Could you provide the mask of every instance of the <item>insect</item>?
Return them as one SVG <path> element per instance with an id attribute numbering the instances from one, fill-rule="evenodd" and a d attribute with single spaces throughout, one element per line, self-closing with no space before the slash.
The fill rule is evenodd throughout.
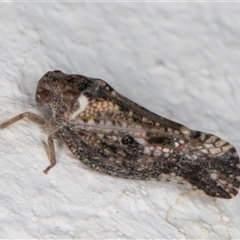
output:
<path id="1" fill-rule="evenodd" d="M 0 129 L 5 128 L 21 119 L 25 118 L 50 130 L 48 136 L 48 152 L 50 164 L 43 172 L 47 173 L 56 163 L 54 144 L 53 138 L 60 138 L 78 159 L 91 168 L 110 175 L 130 179 L 143 179 L 148 180 L 177 179 L 180 183 L 188 182 L 196 189 L 204 191 L 207 195 L 222 198 L 232 198 L 238 194 L 240 183 L 240 168 L 239 157 L 234 146 L 214 135 L 192 130 L 182 125 L 155 114 L 116 92 L 111 86 L 101 79 L 94 79 L 80 75 L 68 74 L 57 70 L 47 72 L 38 82 L 35 98 L 37 106 L 50 106 L 53 115 L 49 121 L 31 112 L 22 113 L 1 124 Z"/>

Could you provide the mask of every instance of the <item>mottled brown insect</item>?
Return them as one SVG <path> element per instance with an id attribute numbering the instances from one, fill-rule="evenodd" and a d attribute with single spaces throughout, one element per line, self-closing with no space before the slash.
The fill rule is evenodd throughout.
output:
<path id="1" fill-rule="evenodd" d="M 210 196 L 222 198 L 231 198 L 238 194 L 240 183 L 240 170 L 239 157 L 234 147 L 227 142 L 214 135 L 191 130 L 180 124 L 169 120 L 155 114 L 119 94 L 103 80 L 90 78 L 79 75 L 65 74 L 60 71 L 49 71 L 38 82 L 36 93 L 36 102 L 38 106 L 51 106 L 53 118 L 49 121 L 33 113 L 25 112 L 1 124 L 0 130 L 23 118 L 26 118 L 44 127 L 53 129 L 48 136 L 49 159 L 51 164 L 43 172 L 47 173 L 56 163 L 53 138 L 58 137 L 65 143 L 73 154 L 86 165 L 100 172 L 119 177 L 131 179 L 174 179 L 180 182 L 187 182 L 192 184 L 193 188 L 202 190 Z"/>

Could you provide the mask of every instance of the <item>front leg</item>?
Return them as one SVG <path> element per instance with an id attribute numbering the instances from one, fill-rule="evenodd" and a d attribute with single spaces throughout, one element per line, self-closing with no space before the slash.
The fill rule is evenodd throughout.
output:
<path id="1" fill-rule="evenodd" d="M 16 122 L 24 118 L 26 118 L 31 121 L 39 125 L 44 125 L 48 122 L 45 119 L 33 113 L 29 112 L 25 112 L 25 113 L 20 114 L 6 121 L 1 124 L 0 125 L 0 129 L 3 129 Z"/>
<path id="2" fill-rule="evenodd" d="M 31 121 L 39 125 L 44 126 L 44 125 L 46 126 L 50 123 L 43 118 L 42 117 L 30 112 L 26 112 L 21 114 L 20 114 L 0 124 L 0 129 L 3 129 L 20 120 L 24 118 L 26 118 Z M 56 132 L 53 132 L 49 134 L 48 139 L 48 156 L 51 164 L 43 171 L 46 175 L 50 169 L 56 164 L 55 150 L 54 146 L 53 137 L 56 136 Z"/>

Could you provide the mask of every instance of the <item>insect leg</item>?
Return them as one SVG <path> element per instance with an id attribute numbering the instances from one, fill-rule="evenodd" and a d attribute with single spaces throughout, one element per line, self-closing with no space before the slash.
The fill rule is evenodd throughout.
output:
<path id="1" fill-rule="evenodd" d="M 45 119 L 33 113 L 29 112 L 25 112 L 25 113 L 20 114 L 6 121 L 1 124 L 0 125 L 0 129 L 3 129 L 16 122 L 24 118 L 26 118 L 31 121 L 37 124 L 42 125 L 46 124 L 48 122 Z"/>
<path id="2" fill-rule="evenodd" d="M 56 162 L 56 158 L 54 144 L 53 139 L 56 135 L 56 132 L 54 132 L 48 135 L 48 155 L 50 163 L 50 165 L 43 171 L 46 175 L 47 174 L 49 170 L 55 166 Z"/>

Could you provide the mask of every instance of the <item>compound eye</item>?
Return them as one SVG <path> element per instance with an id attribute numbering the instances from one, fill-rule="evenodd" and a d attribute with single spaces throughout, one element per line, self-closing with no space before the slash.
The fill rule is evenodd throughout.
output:
<path id="1" fill-rule="evenodd" d="M 49 91 L 45 89 L 46 90 L 41 91 L 36 94 L 36 101 L 39 106 L 40 106 L 51 103 L 52 99 L 52 95 L 51 95 L 50 91 Z"/>
<path id="2" fill-rule="evenodd" d="M 45 90 L 40 93 L 40 98 L 41 98 L 43 102 L 48 103 L 50 103 L 52 98 L 52 97 L 49 91 L 47 90 Z"/>

